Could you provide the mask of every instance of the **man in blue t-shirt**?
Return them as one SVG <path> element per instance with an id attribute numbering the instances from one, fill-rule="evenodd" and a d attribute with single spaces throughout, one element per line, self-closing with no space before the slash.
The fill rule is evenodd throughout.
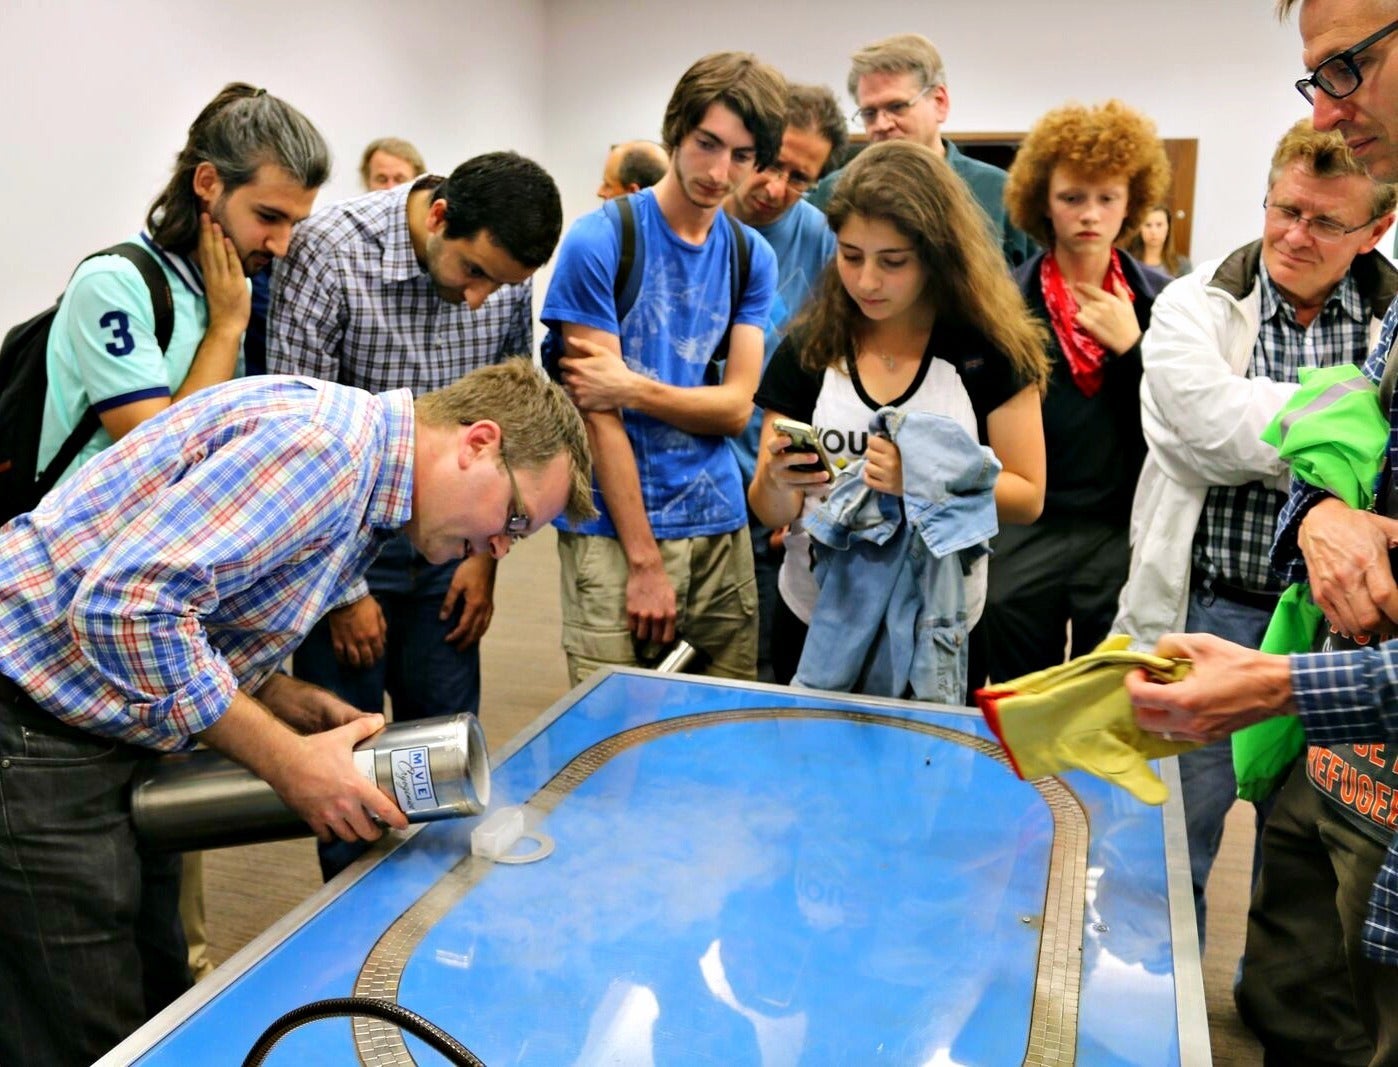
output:
<path id="1" fill-rule="evenodd" d="M 780 74 L 746 53 L 718 53 L 701 59 L 681 78 L 668 104 L 662 131 L 671 166 L 657 185 L 632 196 L 641 280 L 635 301 L 619 322 L 614 287 L 621 254 L 618 227 L 601 209 L 577 221 L 564 239 L 541 318 L 566 345 L 555 369 L 586 418 L 596 464 L 597 521 L 559 533 L 564 646 L 575 683 L 602 664 L 628 664 L 681 636 L 707 656 L 710 673 L 749 678 L 755 675 L 757 604 L 742 478 L 727 439 L 746 427 L 762 365 L 763 334 L 778 274 L 772 250 L 753 230 L 743 228 L 751 266 L 736 309 L 732 309 L 734 228 L 719 216 L 724 200 L 757 166 L 770 166 L 779 151 L 786 107 L 786 85 Z M 709 363 L 728 333 L 727 361 L 714 374 Z"/>
<path id="2" fill-rule="evenodd" d="M 725 201 L 725 210 L 734 218 L 754 228 L 770 244 L 777 259 L 778 279 L 764 334 L 763 370 L 833 255 L 836 241 L 823 212 L 803 199 L 803 194 L 834 169 L 847 143 L 846 121 L 832 92 L 824 86 L 793 85 L 789 88 L 786 121 L 779 155 L 771 166 L 753 171 Z M 758 678 L 771 681 L 770 658 L 771 622 L 783 552 L 780 535 L 749 516 L 759 603 Z M 746 486 L 754 477 L 763 415 L 756 409 L 742 435 L 729 440 Z"/>

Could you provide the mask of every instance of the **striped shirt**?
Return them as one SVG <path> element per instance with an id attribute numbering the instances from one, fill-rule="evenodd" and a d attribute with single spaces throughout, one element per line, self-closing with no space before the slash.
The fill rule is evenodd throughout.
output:
<path id="1" fill-rule="evenodd" d="M 1331 292 L 1316 318 L 1306 327 L 1298 322 L 1293 309 L 1268 276 L 1264 263 L 1259 262 L 1260 309 L 1259 328 L 1247 377 L 1297 384 L 1301 367 L 1323 367 L 1362 362 L 1368 351 L 1370 315 L 1352 274 L 1347 274 Z M 1256 592 L 1282 593 L 1284 585 L 1271 569 L 1269 555 L 1275 531 L 1277 515 L 1287 496 L 1256 480 L 1244 485 L 1209 487 L 1194 541 L 1193 560 L 1195 575 Z"/>
<path id="2" fill-rule="evenodd" d="M 411 184 L 366 194 L 324 209 L 297 226 L 287 256 L 276 263 L 267 328 L 267 367 L 270 373 L 302 374 L 375 392 L 407 387 L 416 395 L 446 386 L 474 369 L 533 351 L 532 280 L 499 287 L 477 310 L 444 301 L 414 252 L 407 222 L 407 201 L 410 191 L 439 185 L 441 177 L 426 176 Z"/>
<path id="3" fill-rule="evenodd" d="M 360 580 L 383 540 L 410 518 L 414 428 L 411 396 L 405 391 L 378 396 L 304 379 L 257 377 L 208 388 L 146 421 L 0 532 L 0 671 L 60 720 L 83 730 L 155 749 L 179 749 L 223 716 L 237 688 L 253 691 L 262 683 L 352 582 Z"/>
<path id="4" fill-rule="evenodd" d="M 1372 743 L 1398 740 L 1398 641 L 1389 641 L 1375 648 L 1294 655 L 1289 659 L 1293 697 L 1310 744 L 1327 746 L 1346 743 Z M 1398 966 L 1398 835 L 1391 842 L 1372 891 L 1363 934 L 1366 955 L 1381 963 Z M 1290 583 L 1308 581 L 1305 562 L 1295 539 L 1300 521 L 1311 505 L 1328 494 L 1293 478 L 1293 491 L 1278 519 L 1278 533 L 1272 556 L 1274 568 Z M 1398 336 L 1398 300 L 1386 312 L 1379 339 L 1363 368 L 1365 376 L 1376 383 L 1381 382 L 1392 346 Z M 1398 421 L 1390 404 L 1390 431 L 1387 448 L 1387 467 L 1392 470 L 1398 457 Z"/>

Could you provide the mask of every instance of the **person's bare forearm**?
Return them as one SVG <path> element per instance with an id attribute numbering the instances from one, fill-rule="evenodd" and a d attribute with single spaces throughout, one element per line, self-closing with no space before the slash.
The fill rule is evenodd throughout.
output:
<path id="1" fill-rule="evenodd" d="M 639 378 L 631 407 L 686 432 L 699 435 L 736 436 L 746 427 L 753 411 L 752 390 L 729 384 L 710 386 L 684 387 L 671 386 L 648 378 Z"/>

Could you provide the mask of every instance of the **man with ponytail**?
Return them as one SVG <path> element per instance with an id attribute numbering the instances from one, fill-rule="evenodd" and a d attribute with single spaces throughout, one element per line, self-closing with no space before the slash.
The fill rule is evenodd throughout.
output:
<path id="1" fill-rule="evenodd" d="M 83 262 L 68 284 L 48 340 L 49 379 L 38 458 L 41 471 L 52 461 L 91 407 L 101 423 L 62 474 L 63 479 L 146 419 L 205 386 L 234 378 L 240 370 L 242 337 L 250 314 L 249 278 L 286 253 L 293 225 L 307 216 L 330 168 L 329 149 L 311 121 L 281 99 L 244 83 L 230 83 L 205 106 L 191 126 L 169 181 L 148 210 L 145 230 L 133 239 L 162 269 L 172 299 L 173 327 L 164 352 L 157 339 L 153 295 L 135 263 L 118 255 L 101 255 Z"/>

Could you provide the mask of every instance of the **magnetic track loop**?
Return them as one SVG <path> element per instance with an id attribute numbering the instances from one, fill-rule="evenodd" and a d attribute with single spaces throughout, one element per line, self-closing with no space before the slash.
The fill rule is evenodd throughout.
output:
<path id="1" fill-rule="evenodd" d="M 1033 1001 L 1024 1064 L 1037 1067 L 1073 1061 L 1076 1049 L 1089 833 L 1088 819 L 1077 796 L 1060 780 L 1051 776 L 1030 782 L 1048 805 L 1054 824 Z M 538 820 L 548 815 L 579 785 L 619 753 L 669 734 L 734 723 L 782 719 L 842 721 L 907 730 L 968 747 L 1009 768 L 1009 761 L 995 742 L 947 727 L 872 712 L 811 708 L 779 707 L 734 709 L 690 714 L 624 730 L 589 747 L 562 767 L 527 803 Z M 368 954 L 355 982 L 354 995 L 396 1000 L 404 968 L 429 931 L 494 868 L 493 862 L 468 854 L 391 924 Z M 353 1025 L 356 1054 L 365 1067 L 396 1067 L 416 1064 L 397 1027 L 376 1019 L 355 1018 Z"/>

